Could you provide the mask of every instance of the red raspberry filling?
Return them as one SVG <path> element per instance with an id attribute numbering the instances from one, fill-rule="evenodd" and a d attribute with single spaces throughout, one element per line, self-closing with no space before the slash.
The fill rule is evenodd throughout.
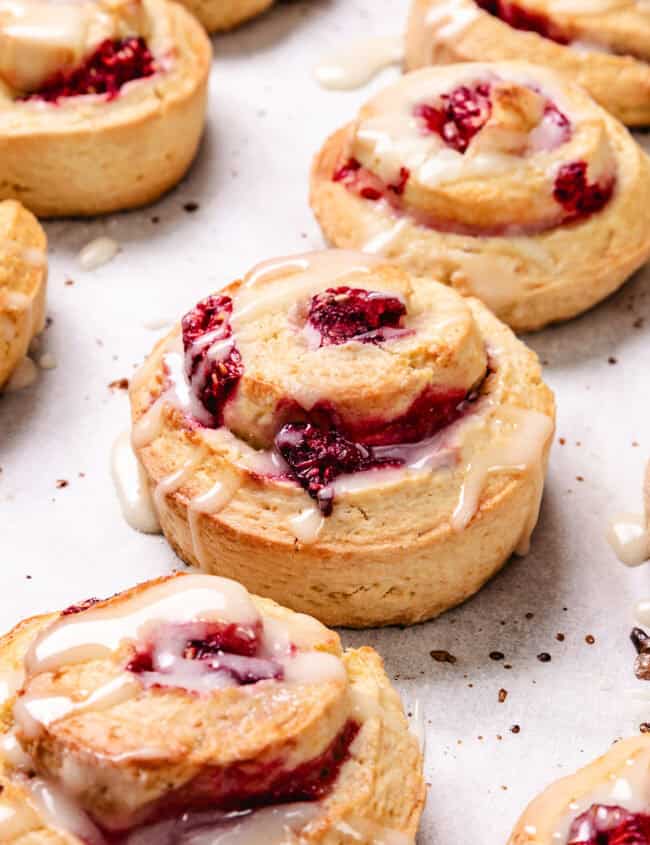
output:
<path id="1" fill-rule="evenodd" d="M 224 825 L 233 820 L 229 814 L 295 802 L 314 802 L 326 798 L 332 790 L 343 766 L 350 757 L 350 749 L 360 730 L 359 724 L 349 719 L 340 732 L 320 755 L 292 769 L 284 769 L 281 758 L 258 764 L 254 761 L 229 766 L 225 770 L 205 771 L 183 787 L 169 794 L 148 808 L 148 822 L 138 828 L 119 831 L 102 831 L 106 839 L 112 845 L 128 845 L 135 841 L 155 845 L 196 842 L 221 841 Z"/>
<path id="2" fill-rule="evenodd" d="M 213 295 L 201 301 L 182 319 L 182 329 L 186 375 L 200 402 L 213 417 L 217 426 L 223 425 L 223 411 L 226 403 L 233 394 L 244 371 L 241 355 L 234 343 L 225 346 L 223 353 L 215 358 L 211 358 L 211 350 L 220 342 L 224 342 L 233 336 L 230 322 L 233 306 L 230 296 Z"/>
<path id="3" fill-rule="evenodd" d="M 329 486 L 341 475 L 361 472 L 381 468 L 401 466 L 403 462 L 397 459 L 375 457 L 372 449 L 349 440 L 334 428 L 322 428 L 307 422 L 285 424 L 274 440 L 276 447 L 288 465 L 290 474 L 317 503 L 323 515 L 328 516 L 333 512 L 333 492 Z"/>
<path id="4" fill-rule="evenodd" d="M 615 182 L 614 177 L 602 183 L 589 183 L 587 176 L 587 163 L 583 161 L 563 165 L 556 175 L 553 193 L 555 200 L 565 209 L 567 216 L 563 222 L 571 222 L 579 219 L 583 219 L 599 211 L 607 204 L 613 193 Z"/>
<path id="5" fill-rule="evenodd" d="M 383 198 L 396 207 L 399 207 L 399 199 L 404 193 L 411 171 L 405 167 L 401 167 L 398 179 L 393 183 L 387 184 L 382 179 L 363 167 L 359 161 L 354 158 L 350 158 L 335 171 L 332 178 L 334 182 L 340 182 L 347 187 L 352 189 L 360 196 L 373 202 Z"/>
<path id="6" fill-rule="evenodd" d="M 328 289 L 312 298 L 307 322 L 320 334 L 320 346 L 341 345 L 355 338 L 364 343 L 376 343 L 387 339 L 381 329 L 388 328 L 399 328 L 403 317 L 406 313 L 406 307 L 399 298 L 376 292 L 342 286 Z"/>
<path id="7" fill-rule="evenodd" d="M 513 28 L 520 30 L 534 32 L 543 37 L 564 45 L 569 44 L 571 39 L 547 16 L 542 13 L 530 11 L 509 0 L 475 0 L 478 6 L 493 16 L 503 21 Z"/>
<path id="8" fill-rule="evenodd" d="M 69 606 L 62 610 L 60 615 L 64 616 L 76 614 L 85 611 L 101 601 L 100 599 L 93 597 L 92 598 L 88 598 L 79 602 Z"/>
<path id="9" fill-rule="evenodd" d="M 227 675 L 231 682 L 239 686 L 248 685 L 271 679 L 280 680 L 284 673 L 281 665 L 274 660 L 259 656 L 262 631 L 261 625 L 255 626 L 228 624 L 202 623 L 159 624 L 148 633 L 147 641 L 138 645 L 134 655 L 126 666 L 127 670 L 140 676 L 145 686 L 183 688 L 186 682 L 195 683 L 203 677 L 218 673 Z"/>
<path id="10" fill-rule="evenodd" d="M 131 81 L 148 77 L 156 72 L 155 61 L 144 39 L 140 37 L 131 37 L 120 40 L 105 39 L 96 49 L 80 66 L 72 69 L 59 71 L 43 84 L 40 89 L 24 98 L 31 100 L 35 99 L 55 103 L 64 98 L 93 94 L 106 95 L 109 100 L 117 97 L 123 85 Z"/>
<path id="11" fill-rule="evenodd" d="M 440 102 L 436 105 L 420 104 L 414 108 L 414 115 L 422 120 L 424 131 L 438 134 L 446 144 L 461 153 L 465 153 L 472 139 L 482 128 L 489 119 L 492 109 L 489 83 L 479 83 L 472 86 L 460 86 L 448 94 L 444 94 L 439 98 Z"/>
<path id="12" fill-rule="evenodd" d="M 650 845 L 650 816 L 643 814 L 634 814 L 620 807 L 595 804 L 589 810 L 574 820 L 570 830 L 568 845 Z"/>

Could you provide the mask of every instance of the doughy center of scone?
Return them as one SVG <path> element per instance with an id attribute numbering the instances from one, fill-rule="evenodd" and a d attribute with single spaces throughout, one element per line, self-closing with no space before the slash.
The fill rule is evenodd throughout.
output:
<path id="1" fill-rule="evenodd" d="M 343 252 L 317 253 L 262 266 L 221 294 L 206 298 L 184 317 L 182 325 L 184 362 L 182 372 L 170 364 L 174 354 L 165 356 L 169 392 L 189 392 L 194 424 L 226 428 L 256 449 L 275 450 L 281 466 L 318 502 L 324 515 L 331 511 L 331 483 L 340 475 L 402 465 L 403 457 L 391 448 L 428 440 L 462 415 L 487 373 L 486 349 L 469 307 L 456 295 L 440 285 L 415 284 L 406 271 L 367 256 Z"/>
<path id="2" fill-rule="evenodd" d="M 226 579 L 198 575 L 174 577 L 101 603 L 70 608 L 36 638 L 25 658 L 26 681 L 14 707 L 18 741 L 31 758 L 29 765 L 39 776 L 53 779 L 101 828 L 125 835 L 136 826 L 180 815 L 186 810 L 236 810 L 285 802 L 319 800 L 331 787 L 359 728 L 350 714 L 345 669 L 325 628 L 307 617 L 260 614 L 244 588 Z"/>
<path id="3" fill-rule="evenodd" d="M 62 98 L 92 94 L 106 95 L 110 98 L 117 96 L 121 87 L 128 82 L 150 76 L 155 72 L 155 64 L 146 42 L 149 27 L 144 6 L 141 2 L 126 2 L 122 0 L 103 0 L 99 2 L 42 2 L 38 0 L 0 0 L 0 77 L 19 100 L 29 98 L 56 102 Z"/>
<path id="4" fill-rule="evenodd" d="M 392 212 L 408 214 L 424 226 L 461 234 L 508 235 L 531 233 L 588 217 L 605 207 L 615 188 L 616 165 L 604 127 L 575 107 L 563 93 L 560 78 L 537 80 L 532 69 L 514 65 L 502 66 L 462 65 L 410 74 L 375 97 L 361 112 L 331 179 L 364 199 Z"/>

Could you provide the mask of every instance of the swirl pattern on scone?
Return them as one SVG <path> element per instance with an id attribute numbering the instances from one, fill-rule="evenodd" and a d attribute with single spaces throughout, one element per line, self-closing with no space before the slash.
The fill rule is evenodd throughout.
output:
<path id="1" fill-rule="evenodd" d="M 650 737 L 644 735 L 617 742 L 607 753 L 576 773 L 553 784 L 530 804 L 516 825 L 507 845 L 624 845 L 644 845 L 650 841 L 650 802 L 648 798 L 650 781 Z"/>
<path id="2" fill-rule="evenodd" d="M 650 235 L 643 212 L 650 198 L 650 162 L 625 128 L 582 91 L 552 71 L 521 63 L 474 64 L 425 69 L 408 75 L 375 96 L 361 111 L 356 121 L 331 136 L 313 162 L 310 201 L 327 239 L 337 246 L 375 252 L 401 262 L 416 273 L 425 274 L 434 264 L 444 280 L 464 294 L 478 296 L 503 320 L 520 332 L 581 314 L 614 291 L 650 257 Z"/>
<path id="3" fill-rule="evenodd" d="M 413 0 L 406 40 L 406 67 L 411 70 L 434 64 L 475 61 L 525 60 L 554 69 L 584 88 L 605 108 L 626 125 L 643 126 L 650 124 L 650 9 L 644 0 L 592 0 L 576 3 L 571 0 Z"/>
<path id="4" fill-rule="evenodd" d="M 273 5 L 274 0 L 180 0 L 185 7 L 196 16 L 206 29 L 210 32 L 229 30 L 245 22 L 267 10 Z"/>
<path id="5" fill-rule="evenodd" d="M 151 486 L 158 517 L 167 539 L 183 559 L 213 573 L 237 578 L 251 590 L 332 624 L 359 626 L 419 621 L 437 614 L 471 595 L 502 566 L 515 548 L 524 548 L 536 523 L 554 420 L 554 398 L 542 381 L 537 358 L 481 305 L 428 278 L 416 278 L 402 268 L 371 256 L 334 250 L 267 262 L 198 305 L 159 343 L 131 384 L 134 448 Z"/>
<path id="6" fill-rule="evenodd" d="M 0 390 L 16 366 L 26 354 L 31 340 L 44 328 L 47 269 L 46 249 L 47 245 L 45 233 L 32 214 L 15 201 L 0 202 Z"/>
<path id="7" fill-rule="evenodd" d="M 194 158 L 203 129 L 211 48 L 208 38 L 192 16 L 169 0 L 75 0 L 0 0 L 0 142 L 4 151 L 0 161 L 0 198 L 18 199 L 38 216 L 91 215 L 134 207 L 153 201 L 179 181 Z"/>
<path id="8" fill-rule="evenodd" d="M 0 840 L 4 843 L 82 843 L 94 845 L 184 845 L 223 836 L 223 842 L 310 843 L 374 843 L 380 839 L 413 844 L 423 803 L 421 753 L 377 654 L 369 647 L 343 652 L 337 635 L 314 620 L 252 595 L 236 582 L 207 575 L 177 575 L 146 583 L 105 601 L 89 600 L 60 613 L 27 620 L 0 641 L 0 771 Z"/>

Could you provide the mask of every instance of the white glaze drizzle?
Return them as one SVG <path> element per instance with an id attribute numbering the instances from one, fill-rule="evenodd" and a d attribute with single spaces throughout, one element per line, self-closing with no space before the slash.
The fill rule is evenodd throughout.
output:
<path id="1" fill-rule="evenodd" d="M 455 39 L 480 17 L 481 13 L 480 9 L 476 3 L 465 0 L 443 0 L 432 4 L 426 15 L 425 26 L 430 30 L 435 30 L 436 38 L 444 40 Z"/>
<path id="2" fill-rule="evenodd" d="M 543 451 L 553 431 L 553 421 L 545 414 L 512 406 L 502 406 L 487 420 L 491 430 L 486 448 L 471 456 L 466 468 L 458 504 L 452 518 L 452 526 L 457 531 L 464 530 L 478 510 L 481 495 L 490 474 L 497 472 L 522 472 L 542 465 Z M 530 533 L 537 520 L 537 513 L 534 513 L 525 533 Z"/>
<path id="3" fill-rule="evenodd" d="M 151 495 L 146 475 L 133 450 L 129 433 L 123 431 L 114 442 L 111 453 L 111 473 L 115 488 L 123 515 L 128 524 L 134 529 L 146 534 L 153 534 L 160 533 L 160 526 Z"/>
<path id="4" fill-rule="evenodd" d="M 289 522 L 291 531 L 299 542 L 305 545 L 309 545 L 315 543 L 318 539 L 324 526 L 325 519 L 319 510 L 317 506 L 313 505 L 303 509 L 296 515 L 290 518 Z"/>
<path id="5" fill-rule="evenodd" d="M 382 70 L 389 66 L 401 63 L 404 57 L 403 37 L 377 37 L 365 38 L 334 51 L 321 58 L 314 70 L 314 75 L 319 84 L 324 88 L 336 90 L 349 90 L 361 87 L 367 83 Z"/>
<path id="6" fill-rule="evenodd" d="M 614 516 L 609 523 L 606 536 L 607 540 L 620 562 L 629 567 L 638 567 L 650 559 L 650 538 L 646 516 L 629 513 L 622 513 Z"/>
<path id="7" fill-rule="evenodd" d="M 119 244 L 113 239 L 108 237 L 102 236 L 91 241 L 82 248 L 79 254 L 79 261 L 83 270 L 87 271 L 91 271 L 96 269 L 112 260 L 120 250 Z"/>
<path id="8" fill-rule="evenodd" d="M 571 845 L 571 842 L 583 841 L 579 832 L 577 839 L 573 838 L 569 840 L 570 829 L 576 818 L 584 813 L 594 804 L 613 806 L 620 806 L 632 813 L 645 813 L 648 809 L 648 774 L 650 766 L 650 754 L 646 751 L 642 751 L 624 761 L 619 770 L 611 773 L 597 788 L 574 800 L 568 805 L 568 811 L 558 822 L 550 839 L 560 845 Z"/>

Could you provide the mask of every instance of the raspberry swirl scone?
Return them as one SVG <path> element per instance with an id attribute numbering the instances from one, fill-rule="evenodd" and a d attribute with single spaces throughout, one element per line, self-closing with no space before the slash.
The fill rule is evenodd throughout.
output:
<path id="1" fill-rule="evenodd" d="M 270 261 L 197 305 L 157 347 L 131 383 L 134 449 L 144 468 L 163 531 L 181 558 L 210 572 L 238 579 L 251 590 L 332 624 L 363 626 L 423 621 L 466 599 L 500 568 L 515 549 L 525 549 L 537 519 L 554 419 L 554 398 L 541 379 L 537 358 L 484 307 L 429 279 L 420 279 L 375 257 L 339 250 Z"/>
<path id="2" fill-rule="evenodd" d="M 338 636 L 313 619 L 252 595 L 236 582 L 207 575 L 178 575 L 145 583 L 105 601 L 92 599 L 57 613 L 25 620 L 0 640 L 0 841 L 5 845 L 193 845 L 201 843 L 339 845 L 413 844 L 424 800 L 421 752 L 377 653 L 368 647 L 343 652 Z"/>
<path id="3" fill-rule="evenodd" d="M 179 181 L 195 156 L 204 125 L 211 45 L 204 31 L 186 9 L 165 0 L 0 0 L 0 198 L 17 198 L 38 216 L 95 215 L 150 203 Z"/>
<path id="4" fill-rule="evenodd" d="M 336 246 L 376 252 L 403 263 L 415 273 L 428 274 L 434 266 L 444 281 L 464 294 L 477 296 L 515 330 L 530 330 L 578 315 L 613 292 L 650 256 L 650 234 L 644 210 L 650 200 L 650 161 L 624 127 L 579 89 L 551 71 L 522 63 L 475 64 L 426 69 L 409 74 L 374 97 L 361 111 L 356 121 L 331 136 L 313 162 L 311 202 L 326 237 Z"/>
<path id="5" fill-rule="evenodd" d="M 46 250 L 47 243 L 45 233 L 32 214 L 15 201 L 0 202 L 0 389 L 6 383 L 14 369 L 27 353 L 30 340 L 44 328 L 47 269 Z"/>
<path id="6" fill-rule="evenodd" d="M 645 0 L 589 0 L 585 2 L 570 0 L 413 0 L 406 40 L 406 67 L 411 70 L 434 64 L 475 61 L 526 60 L 554 69 L 583 87 L 605 108 L 628 126 L 644 126 L 650 124 L 650 7 Z"/>
<path id="7" fill-rule="evenodd" d="M 650 737 L 644 735 L 615 743 L 609 752 L 576 773 L 553 784 L 530 804 L 517 824 L 507 845 L 648 845 L 650 841 Z"/>
<path id="8" fill-rule="evenodd" d="M 209 32 L 229 30 L 260 14 L 270 8 L 275 0 L 181 0 L 182 4 L 192 12 Z"/>

